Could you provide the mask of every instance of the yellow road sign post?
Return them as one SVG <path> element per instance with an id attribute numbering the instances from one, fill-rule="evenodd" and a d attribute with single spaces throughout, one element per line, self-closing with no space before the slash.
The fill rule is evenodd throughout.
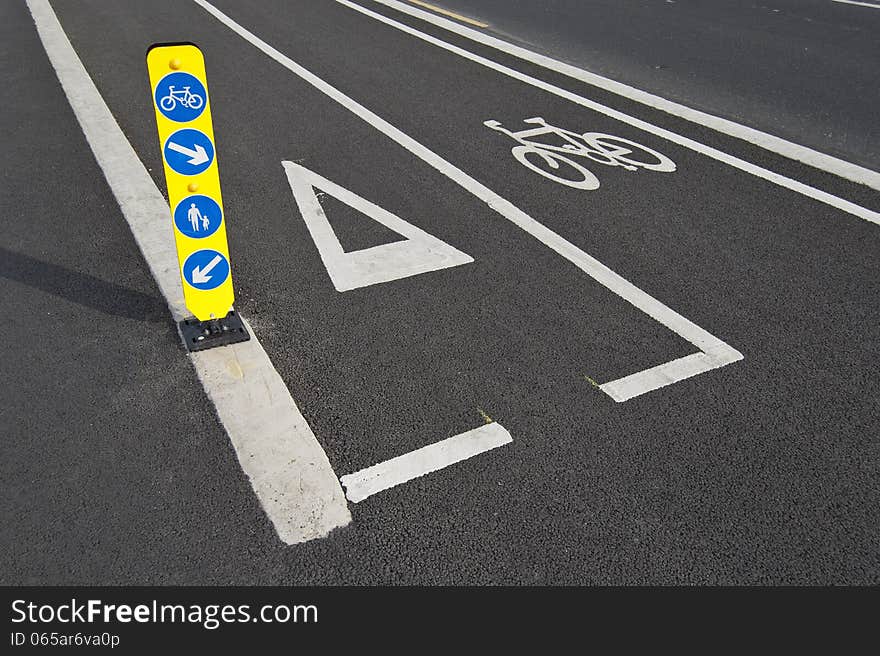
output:
<path id="1" fill-rule="evenodd" d="M 162 44 L 151 47 L 147 53 L 147 64 L 167 186 L 169 203 L 186 306 L 195 317 L 181 322 L 181 331 L 190 350 L 199 350 L 250 339 L 246 329 L 232 308 L 234 297 L 231 267 L 226 234 L 226 220 L 223 209 L 204 58 L 198 47 L 192 44 Z"/>

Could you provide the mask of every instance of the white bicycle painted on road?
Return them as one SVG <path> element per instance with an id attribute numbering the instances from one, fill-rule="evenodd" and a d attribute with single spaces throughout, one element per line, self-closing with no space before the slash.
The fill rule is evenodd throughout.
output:
<path id="1" fill-rule="evenodd" d="M 483 125 L 509 136 L 520 144 L 512 149 L 512 154 L 522 165 L 551 180 L 570 187 L 587 190 L 597 189 L 600 185 L 598 178 L 589 170 L 570 156 L 583 157 L 600 164 L 611 166 L 619 166 L 629 171 L 635 171 L 640 168 L 661 172 L 671 172 L 676 170 L 676 165 L 671 159 L 647 147 L 620 137 L 596 132 L 578 133 L 551 126 L 542 117 L 523 119 L 525 123 L 539 126 L 514 132 L 506 129 L 496 120 L 486 120 Z M 558 145 L 534 139 L 549 135 L 558 137 L 564 142 Z"/>

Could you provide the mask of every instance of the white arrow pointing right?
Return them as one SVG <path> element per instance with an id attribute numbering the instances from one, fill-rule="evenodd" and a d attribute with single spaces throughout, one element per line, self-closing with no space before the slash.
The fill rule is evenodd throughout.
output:
<path id="1" fill-rule="evenodd" d="M 169 142 L 167 147 L 171 150 L 180 153 L 189 157 L 188 163 L 192 165 L 199 165 L 209 161 L 209 157 L 204 147 L 198 144 L 194 144 L 194 150 L 180 145 L 174 142 Z"/>
<path id="2" fill-rule="evenodd" d="M 198 266 L 194 267 L 192 271 L 192 284 L 203 284 L 209 282 L 212 276 L 208 275 L 222 260 L 222 256 L 218 254 L 202 269 Z"/>

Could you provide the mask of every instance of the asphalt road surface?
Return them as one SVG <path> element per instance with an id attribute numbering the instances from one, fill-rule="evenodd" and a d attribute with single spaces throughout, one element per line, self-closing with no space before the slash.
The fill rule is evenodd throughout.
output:
<path id="1" fill-rule="evenodd" d="M 1 567 L 4 584 L 641 584 L 880 583 L 880 376 L 880 189 L 876 110 L 880 10 L 825 1 L 769 3 L 767 13 L 737 2 L 595 2 L 541 3 L 451 0 L 446 7 L 491 24 L 473 28 L 852 163 L 849 175 L 806 163 L 523 59 L 385 3 L 328 1 L 18 0 L 1 4 L 4 154 L 0 278 L 5 317 L 0 404 L 4 494 Z M 86 137 L 74 108 L 82 90 L 72 82 L 78 58 L 158 192 L 167 191 L 145 56 L 150 44 L 195 42 L 205 55 L 238 311 L 244 316 L 324 453 L 352 521 L 310 541 L 285 540 L 278 521 L 296 521 L 297 504 L 266 495 L 248 459 L 272 456 L 271 417 L 254 417 L 255 399 L 224 400 L 180 342 L 149 246 L 128 227 L 145 196 L 122 197 L 98 132 Z M 53 67 L 49 53 L 59 42 L 36 24 L 55 14 L 75 53 Z M 357 475 L 383 462 L 395 482 L 358 496 Z M 236 437 L 238 414 L 262 427 L 246 449 Z M 350 265 L 357 252 L 384 254 L 362 270 Z M 163 240 L 172 239 L 171 218 L 152 217 Z M 594 11 L 614 18 L 602 24 L 576 20 Z M 674 49 L 679 33 L 692 35 L 687 49 Z M 652 61 L 677 62 L 653 76 Z"/>

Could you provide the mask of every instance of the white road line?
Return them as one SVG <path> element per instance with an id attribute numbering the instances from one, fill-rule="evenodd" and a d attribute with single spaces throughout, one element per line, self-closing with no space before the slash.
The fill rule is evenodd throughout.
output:
<path id="1" fill-rule="evenodd" d="M 289 544 L 326 536 L 331 530 L 350 523 L 351 517 L 340 485 L 325 454 L 250 327 L 251 341 L 213 350 L 190 354 L 191 361 L 233 444 L 241 464 L 280 538 Z M 92 150 L 176 322 L 186 316 L 177 257 L 171 229 L 169 207 L 117 123 L 69 41 L 48 0 L 27 0 L 42 43 Z"/>
<path id="2" fill-rule="evenodd" d="M 699 353 L 693 354 L 599 385 L 600 389 L 618 402 L 623 402 L 648 391 L 655 390 L 686 378 L 694 376 L 742 359 L 739 353 L 724 345 L 724 348 L 715 349 L 712 353 Z"/>
<path id="3" fill-rule="evenodd" d="M 509 432 L 498 423 L 490 423 L 400 456 L 345 476 L 340 479 L 350 502 L 357 503 L 377 493 L 512 442 Z"/>
<path id="4" fill-rule="evenodd" d="M 622 401 L 669 384 L 742 359 L 742 354 L 640 289 L 573 244 L 554 232 L 466 173 L 274 48 L 224 14 L 205 0 L 193 0 L 230 29 L 280 64 L 390 138 L 487 204 L 498 213 L 536 238 L 607 288 L 700 349 L 708 357 L 702 360 L 692 359 L 666 370 L 659 376 L 654 368 L 626 377 L 625 394 L 617 394 L 617 381 L 610 381 L 604 391 L 617 401 Z"/>
<path id="5" fill-rule="evenodd" d="M 741 124 L 694 109 L 523 48 L 484 33 L 402 3 L 397 0 L 373 0 L 481 44 L 629 99 L 756 145 L 765 149 L 855 182 L 880 190 L 880 173 Z M 343 0 L 336 0 L 365 14 L 370 11 Z M 389 24 L 395 24 L 381 18 L 377 14 L 372 16 Z M 481 58 L 470 56 L 472 60 L 482 63 Z M 447 47 L 454 52 L 459 52 L 453 47 Z M 753 169 L 748 172 L 758 175 Z M 431 42 L 436 42 L 431 38 L 425 38 Z"/>
<path id="6" fill-rule="evenodd" d="M 474 262 L 473 258 L 428 233 L 307 168 L 289 161 L 282 161 L 296 203 L 336 290 L 342 292 Z M 351 252 L 344 251 L 315 193 L 319 189 L 407 239 Z"/>
<path id="7" fill-rule="evenodd" d="M 865 2 L 861 2 L 853 0 L 831 0 L 834 2 L 853 5 L 868 7 L 876 9 L 880 9 L 880 5 Z"/>

